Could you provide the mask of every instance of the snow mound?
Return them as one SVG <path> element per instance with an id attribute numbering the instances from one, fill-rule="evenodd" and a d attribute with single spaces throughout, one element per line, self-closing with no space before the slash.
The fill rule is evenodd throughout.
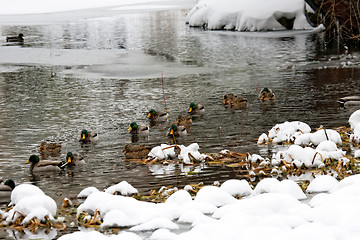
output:
<path id="1" fill-rule="evenodd" d="M 105 190 L 106 193 L 114 194 L 119 193 L 122 195 L 126 196 L 138 193 L 138 190 L 131 185 L 127 182 L 125 181 L 123 181 L 106 189 Z"/>
<path id="2" fill-rule="evenodd" d="M 269 1 L 257 0 L 242 0 L 238 1 L 234 0 L 227 0 L 221 1 L 221 5 L 217 0 L 200 0 L 191 10 L 186 17 L 186 21 L 190 26 L 199 27 L 205 27 L 212 30 L 221 29 L 229 30 L 246 31 L 280 30 L 288 28 L 293 29 L 313 29 L 307 21 L 304 12 L 304 0 L 273 0 Z M 286 19 L 290 21 L 292 26 L 285 27 L 281 22 Z"/>

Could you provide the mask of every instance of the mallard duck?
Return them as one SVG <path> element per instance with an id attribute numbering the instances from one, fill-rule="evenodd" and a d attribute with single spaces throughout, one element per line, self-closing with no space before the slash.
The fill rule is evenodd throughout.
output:
<path id="1" fill-rule="evenodd" d="M 190 106 L 188 112 L 188 113 L 192 115 L 199 114 L 203 114 L 205 111 L 204 106 L 200 104 L 196 104 L 192 102 L 191 104 L 190 102 Z"/>
<path id="2" fill-rule="evenodd" d="M 188 115 L 180 115 L 175 119 L 174 124 L 177 125 L 190 126 L 192 123 L 192 117 Z"/>
<path id="3" fill-rule="evenodd" d="M 39 151 L 41 155 L 52 156 L 56 156 L 60 155 L 62 145 L 60 143 L 46 142 L 41 142 L 40 146 L 38 150 Z"/>
<path id="4" fill-rule="evenodd" d="M 132 122 L 130 125 L 130 126 L 128 130 L 131 134 L 141 135 L 145 135 L 149 134 L 149 128 L 147 126 L 139 125 L 135 122 Z"/>
<path id="5" fill-rule="evenodd" d="M 73 154 L 72 152 L 68 152 L 66 156 L 66 160 L 62 162 L 61 163 L 60 168 L 63 168 L 67 166 L 71 166 L 70 167 L 84 164 L 85 162 L 82 157 L 77 154 Z"/>
<path id="6" fill-rule="evenodd" d="M 22 42 L 24 41 L 24 37 L 23 39 L 24 35 L 21 33 L 17 36 L 11 36 L 6 38 L 6 42 Z"/>
<path id="7" fill-rule="evenodd" d="M 185 126 L 180 125 L 178 126 L 174 124 L 172 124 L 169 130 L 167 135 L 169 136 L 173 136 L 178 137 L 187 135 L 187 131 Z"/>
<path id="8" fill-rule="evenodd" d="M 122 152 L 123 153 L 124 153 L 126 158 L 130 158 L 135 159 L 145 158 L 151 150 L 152 149 L 150 146 L 138 145 L 126 144 Z"/>
<path id="9" fill-rule="evenodd" d="M 247 103 L 247 99 L 246 98 L 242 98 L 237 96 L 233 94 L 227 94 L 225 95 L 224 96 L 222 102 L 225 106 L 226 107 L 235 108 L 233 109 L 241 108 L 245 107 Z"/>
<path id="10" fill-rule="evenodd" d="M 8 201 L 10 197 L 12 191 L 15 187 L 15 182 L 13 180 L 9 179 L 4 182 L 2 181 L 4 180 L 0 179 L 0 198 L 7 198 L 6 201 Z M 3 201 L 1 200 L 0 200 L 1 202 Z"/>
<path id="11" fill-rule="evenodd" d="M 270 100 L 274 100 L 276 99 L 275 95 L 271 89 L 267 88 L 263 88 L 260 92 L 259 96 L 259 100 L 265 101 Z"/>
<path id="12" fill-rule="evenodd" d="M 147 117 L 150 121 L 155 121 L 162 122 L 167 120 L 167 114 L 162 112 L 158 112 L 153 109 L 150 109 L 148 114 Z"/>
<path id="13" fill-rule="evenodd" d="M 60 167 L 62 163 L 61 161 L 49 160 L 42 160 L 41 162 L 39 156 L 35 155 L 31 155 L 29 158 L 29 160 L 25 162 L 25 164 L 30 163 L 31 163 L 30 168 L 30 173 L 41 171 L 47 171 L 60 170 Z"/>
<path id="14" fill-rule="evenodd" d="M 84 128 L 81 132 L 81 136 L 80 137 L 79 142 L 86 143 L 94 142 L 98 141 L 98 137 L 97 133 L 89 131 L 88 131 L 85 129 Z"/>
<path id="15" fill-rule="evenodd" d="M 360 96 L 347 96 L 349 97 L 344 97 L 339 99 L 338 102 L 339 103 L 341 107 L 346 107 L 344 108 L 354 106 L 360 106 Z"/>

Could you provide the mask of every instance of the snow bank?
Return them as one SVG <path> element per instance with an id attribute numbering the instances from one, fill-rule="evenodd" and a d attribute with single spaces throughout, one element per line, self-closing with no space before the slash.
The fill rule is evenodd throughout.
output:
<path id="1" fill-rule="evenodd" d="M 304 0 L 273 0 L 269 1 L 257 0 L 225 0 L 221 1 L 211 0 L 200 0 L 191 10 L 186 17 L 186 21 L 190 26 L 199 27 L 205 27 L 212 30 L 221 29 L 243 31 L 281 30 L 287 29 L 281 23 L 280 25 L 281 19 L 289 19 L 293 20 L 293 25 L 290 29 L 312 29 L 312 28 L 307 21 L 304 12 Z"/>
<path id="2" fill-rule="evenodd" d="M 32 219 L 35 218 L 40 221 L 46 221 L 45 216 L 49 217 L 50 220 L 54 220 L 57 210 L 57 206 L 55 201 L 50 197 L 44 194 L 42 190 L 34 185 L 28 184 L 22 184 L 14 188 L 11 195 L 11 201 L 14 206 L 9 212 L 5 213 L 6 221 L 5 219 L 5 224 L 13 223 L 21 216 L 26 217 L 22 220 L 21 225 L 26 224 Z"/>

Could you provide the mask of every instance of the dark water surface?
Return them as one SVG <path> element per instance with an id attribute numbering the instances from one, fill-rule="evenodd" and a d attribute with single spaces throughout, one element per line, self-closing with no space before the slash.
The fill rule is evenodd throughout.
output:
<path id="1" fill-rule="evenodd" d="M 30 182 L 38 186 L 60 204 L 62 198 L 75 196 L 84 188 L 94 186 L 101 190 L 121 181 L 126 180 L 144 194 L 165 185 L 183 186 L 189 183 L 203 182 L 207 184 L 232 178 L 241 178 L 235 170 L 223 167 L 209 166 L 156 165 L 148 166 L 126 161 L 121 151 L 126 144 L 132 142 L 127 130 L 132 121 L 147 125 L 146 115 L 150 107 L 164 112 L 161 75 L 164 74 L 164 86 L 168 111 L 172 121 L 178 115 L 187 111 L 190 102 L 202 103 L 206 109 L 205 115 L 194 120 L 190 135 L 178 140 L 179 144 L 199 143 L 202 153 L 216 153 L 225 148 L 241 152 L 259 153 L 264 157 L 270 156 L 277 149 L 257 146 L 255 139 L 279 122 L 298 120 L 307 123 L 314 129 L 322 125 L 328 128 L 348 125 L 347 120 L 354 109 L 340 109 L 335 101 L 340 97 L 359 94 L 360 85 L 359 52 L 336 52 L 318 46 L 317 35 L 301 32 L 260 33 L 214 32 L 190 28 L 184 24 L 188 9 L 122 14 L 106 18 L 86 19 L 73 22 L 27 25 L 5 25 L 0 28 L 1 37 L 21 32 L 27 37 L 23 46 L 0 44 L 1 59 L 0 70 L 0 176 L 5 179 L 11 178 L 18 184 Z M 69 151 L 79 153 L 86 160 L 86 165 L 75 169 L 37 175 L 31 175 L 25 162 L 44 139 L 63 143 L 62 155 Z M 234 93 L 249 99 L 249 109 L 232 110 L 224 108 L 221 103 L 223 94 Z M 170 140 L 162 136 L 166 133 L 166 127 L 152 127 L 149 137 L 139 139 L 138 144 L 158 145 Z M 82 128 L 98 132 L 99 143 L 82 146 L 77 142 Z M 262 87 L 272 88 L 278 99 L 270 103 L 261 103 L 255 98 Z M 199 174 L 185 174 L 190 171 L 199 171 Z M 238 137 L 237 145 L 232 145 Z"/>

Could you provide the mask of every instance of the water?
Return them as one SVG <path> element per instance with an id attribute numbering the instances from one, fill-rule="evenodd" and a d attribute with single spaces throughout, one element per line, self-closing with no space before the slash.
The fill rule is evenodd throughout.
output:
<path id="1" fill-rule="evenodd" d="M 107 17 L 91 18 L 69 22 L 57 22 L 37 24 L 2 25 L 0 31 L 2 37 L 21 31 L 26 37 L 26 43 L 20 46 L 4 44 L 0 45 L 1 59 L 0 64 L 0 176 L 5 179 L 11 178 L 18 184 L 30 182 L 38 186 L 59 203 L 65 197 L 74 197 L 84 188 L 94 186 L 101 190 L 126 179 L 143 194 L 166 185 L 182 187 L 187 184 L 202 182 L 207 184 L 232 178 L 243 178 L 235 170 L 220 166 L 193 166 L 171 165 L 164 167 L 157 165 L 149 166 L 127 161 L 121 152 L 124 146 L 132 141 L 127 130 L 132 121 L 147 125 L 146 116 L 149 109 L 164 110 L 162 74 L 167 107 L 171 120 L 187 111 L 190 102 L 202 103 L 206 109 L 205 115 L 194 120 L 188 136 L 178 140 L 179 144 L 199 143 L 201 153 L 216 153 L 225 148 L 244 153 L 259 153 L 266 158 L 276 151 L 276 146 L 257 146 L 255 139 L 279 122 L 298 120 L 307 123 L 314 129 L 322 124 L 327 128 L 349 125 L 347 121 L 354 109 L 340 109 L 336 102 L 339 97 L 359 94 L 360 77 L 358 51 L 334 51 L 319 46 L 316 35 L 304 32 L 247 33 L 207 31 L 190 28 L 184 23 L 187 9 L 120 14 Z M 25 162 L 36 150 L 44 139 L 62 143 L 62 155 L 71 150 L 83 156 L 87 164 L 76 169 L 37 175 L 31 175 Z M 224 108 L 221 103 L 222 98 L 227 92 L 249 98 L 249 109 L 232 110 Z M 171 140 L 163 136 L 167 131 L 166 127 L 152 127 L 148 138 L 140 138 L 137 143 L 155 146 Z M 85 146 L 79 144 L 78 139 L 82 128 L 98 132 L 100 139 L 98 143 Z M 273 102 L 261 103 L 256 98 L 262 87 L 272 88 L 278 99 Z M 185 174 L 190 171 L 198 171 L 198 174 Z"/>

